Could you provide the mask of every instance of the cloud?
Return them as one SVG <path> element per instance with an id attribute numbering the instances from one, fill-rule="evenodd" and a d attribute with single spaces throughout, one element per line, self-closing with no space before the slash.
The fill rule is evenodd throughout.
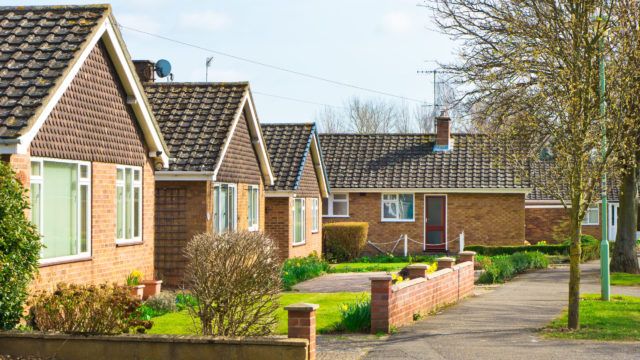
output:
<path id="1" fill-rule="evenodd" d="M 407 33 L 413 29 L 413 20 L 411 16 L 405 12 L 399 11 L 393 11 L 385 14 L 382 20 L 382 26 L 385 31 L 390 33 L 399 34 Z"/>
<path id="2" fill-rule="evenodd" d="M 179 15 L 178 23 L 183 27 L 210 31 L 214 31 L 223 29 L 227 27 L 231 24 L 231 18 L 225 13 L 210 10 L 204 11 L 183 13 Z"/>
<path id="3" fill-rule="evenodd" d="M 158 23 L 155 19 L 148 15 L 141 14 L 127 13 L 116 15 L 116 21 L 120 24 L 124 26 L 130 27 L 152 33 L 155 33 L 159 31 L 161 27 L 159 21 Z"/>

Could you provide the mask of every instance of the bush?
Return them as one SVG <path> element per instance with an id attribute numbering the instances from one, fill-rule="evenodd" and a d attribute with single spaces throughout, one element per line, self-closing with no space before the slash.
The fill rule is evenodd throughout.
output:
<path id="1" fill-rule="evenodd" d="M 243 231 L 220 234 L 204 233 L 196 236 L 186 245 L 185 252 L 188 261 L 185 271 L 185 279 L 197 304 L 187 306 L 191 316 L 200 319 L 201 334 L 205 335 L 228 336 L 258 336 L 270 334 L 277 323 L 278 296 L 282 285 L 280 261 L 276 244 L 269 238 L 258 232 Z"/>
<path id="2" fill-rule="evenodd" d="M 323 246 L 325 253 L 325 258 L 331 259 L 341 262 L 352 260 L 359 256 L 366 246 L 368 237 L 368 223 L 364 222 L 341 222 L 337 223 L 329 223 L 323 225 Z"/>
<path id="3" fill-rule="evenodd" d="M 191 294 L 183 292 L 181 292 L 176 295 L 175 302 L 177 309 L 180 311 L 197 306 L 197 301 Z"/>
<path id="4" fill-rule="evenodd" d="M 499 255 L 491 257 L 481 257 L 479 260 L 485 270 L 478 279 L 478 283 L 490 284 L 495 283 L 501 283 L 514 277 L 516 274 L 524 272 L 530 269 L 540 269 L 548 267 L 548 261 L 545 255 L 539 252 L 525 252 L 509 255 Z"/>
<path id="5" fill-rule="evenodd" d="M 282 279 L 284 290 L 291 290 L 292 286 L 298 283 L 321 275 L 325 273 L 329 270 L 329 264 L 322 260 L 314 253 L 306 257 L 303 257 L 288 259 L 284 262 L 282 269 Z"/>
<path id="6" fill-rule="evenodd" d="M 436 256 L 430 255 L 411 255 L 407 256 L 381 255 L 370 257 L 365 256 L 351 260 L 350 262 L 355 263 L 402 263 L 406 262 L 413 263 L 432 263 L 436 261 Z"/>
<path id="7" fill-rule="evenodd" d="M 176 301 L 176 294 L 170 291 L 163 291 L 149 298 L 145 301 L 143 306 L 153 311 L 150 313 L 151 317 L 159 316 L 165 314 L 169 312 L 173 312 L 177 310 Z"/>
<path id="8" fill-rule="evenodd" d="M 581 237 L 581 262 L 585 262 L 591 260 L 600 259 L 600 241 L 594 237 L 590 235 L 586 235 L 582 234 Z M 569 238 L 562 243 L 569 248 L 571 241 Z"/>
<path id="9" fill-rule="evenodd" d="M 368 297 L 366 298 L 358 299 L 354 302 L 350 303 L 342 304 L 340 308 L 340 312 L 341 320 L 337 327 L 337 330 L 352 332 L 363 332 L 368 333 L 371 327 L 371 301 Z"/>
<path id="10" fill-rule="evenodd" d="M 569 251 L 568 244 L 543 245 L 512 246 L 489 246 L 475 245 L 465 246 L 464 250 L 473 251 L 477 253 L 477 255 L 493 256 L 500 255 L 510 255 L 519 252 L 538 252 L 550 255 L 568 255 Z"/>
<path id="11" fill-rule="evenodd" d="M 143 332 L 152 326 L 151 322 L 143 320 L 140 310 L 141 301 L 135 297 L 131 296 L 128 288 L 116 285 L 71 285 L 60 283 L 53 292 L 40 291 L 28 302 L 31 307 L 29 320 L 34 330 L 60 332 L 72 334 L 97 334 L 110 335 L 126 333 L 133 329 L 137 332 Z"/>
<path id="12" fill-rule="evenodd" d="M 29 207 L 26 191 L 23 186 L 18 180 L 13 170 L 5 162 L 0 161 L 0 329 L 13 329 L 19 321 L 23 311 L 23 307 L 28 295 L 28 286 L 33 279 L 38 269 L 41 246 L 40 237 L 36 228 L 25 216 L 25 212 Z"/>

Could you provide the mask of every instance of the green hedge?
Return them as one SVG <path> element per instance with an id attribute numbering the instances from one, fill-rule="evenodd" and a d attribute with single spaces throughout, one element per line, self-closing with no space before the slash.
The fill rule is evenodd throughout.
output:
<path id="1" fill-rule="evenodd" d="M 337 223 L 328 223 L 323 225 L 323 248 L 325 252 L 325 258 L 341 262 L 353 260 L 359 256 L 366 246 L 368 235 L 368 223 L 364 222 L 339 222 Z"/>
<path id="2" fill-rule="evenodd" d="M 480 255 L 488 256 L 505 255 L 511 255 L 520 252 L 538 252 L 549 255 L 568 255 L 569 251 L 569 244 L 562 244 L 546 245 L 500 246 L 489 246 L 475 245 L 465 246 L 464 251 L 473 251 Z"/>
<path id="3" fill-rule="evenodd" d="M 285 290 L 292 290 L 293 285 L 306 280 L 317 277 L 325 273 L 329 270 L 329 264 L 318 257 L 315 252 L 307 257 L 299 257 L 288 259 L 284 262 L 282 270 L 282 282 Z"/>
<path id="4" fill-rule="evenodd" d="M 478 283 L 488 284 L 497 283 L 501 283 L 512 278 L 516 275 L 524 272 L 530 269 L 542 269 L 548 267 L 548 261 L 545 255 L 539 252 L 519 252 L 509 255 L 499 255 L 491 257 L 480 256 L 478 260 L 482 265 L 484 271 L 478 279 Z"/>

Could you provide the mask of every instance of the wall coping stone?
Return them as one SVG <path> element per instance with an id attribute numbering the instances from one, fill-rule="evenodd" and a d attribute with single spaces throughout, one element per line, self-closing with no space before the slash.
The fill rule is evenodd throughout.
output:
<path id="1" fill-rule="evenodd" d="M 449 268 L 444 269 L 438 270 L 430 274 L 428 274 L 426 279 L 428 279 L 428 280 L 436 278 L 451 272 L 453 272 L 453 269 Z"/>
<path id="2" fill-rule="evenodd" d="M 474 251 L 461 251 L 463 252 L 459 252 L 458 255 L 464 255 L 471 256 L 471 255 L 475 256 L 476 254 L 476 252 Z"/>
<path id="3" fill-rule="evenodd" d="M 437 262 L 438 261 L 455 262 L 455 258 L 451 257 L 439 257 L 441 258 L 437 258 Z"/>
<path id="4" fill-rule="evenodd" d="M 411 286 L 413 286 L 421 283 L 427 281 L 427 279 L 425 278 L 417 278 L 406 281 L 403 281 L 392 286 L 391 288 L 392 292 L 395 292 Z"/>
<path id="5" fill-rule="evenodd" d="M 393 279 L 391 275 L 378 275 L 376 276 L 370 277 L 370 280 L 375 281 L 390 281 Z"/>
<path id="6" fill-rule="evenodd" d="M 420 263 L 416 263 L 407 266 L 407 269 L 412 269 L 427 270 L 429 267 L 429 265 L 427 264 Z"/>
<path id="7" fill-rule="evenodd" d="M 292 304 L 285 307 L 284 308 L 285 310 L 290 311 L 314 311 L 318 309 L 319 308 L 319 304 L 302 303 L 295 303 L 297 304 Z"/>

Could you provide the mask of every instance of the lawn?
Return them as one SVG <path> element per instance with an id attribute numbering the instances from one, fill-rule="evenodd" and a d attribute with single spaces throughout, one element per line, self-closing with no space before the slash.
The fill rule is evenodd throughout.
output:
<path id="1" fill-rule="evenodd" d="M 332 273 L 365 272 L 386 271 L 391 272 L 398 271 L 410 264 L 409 262 L 389 263 L 372 263 L 346 263 L 332 264 L 328 272 Z"/>
<path id="2" fill-rule="evenodd" d="M 580 314 L 581 328 L 577 331 L 570 331 L 566 330 L 567 318 L 566 310 L 556 319 L 551 322 L 545 331 L 546 336 L 555 338 L 572 339 L 636 341 L 640 340 L 640 297 L 613 295 L 610 302 L 602 302 L 597 294 L 584 295 L 580 305 Z"/>
<path id="3" fill-rule="evenodd" d="M 283 308 L 288 305 L 301 302 L 319 304 L 320 306 L 316 315 L 316 321 L 317 331 L 321 333 L 334 331 L 334 327 L 340 320 L 340 313 L 339 309 L 340 305 L 344 303 L 353 302 L 357 299 L 365 296 L 368 297 L 369 293 L 287 293 L 282 294 L 280 298 L 280 307 L 277 313 L 278 319 L 276 334 L 287 334 L 287 313 Z M 186 310 L 185 311 L 166 314 L 152 319 L 154 326 L 147 332 L 151 334 L 176 334 L 183 335 L 195 333 L 193 322 Z"/>
<path id="4" fill-rule="evenodd" d="M 640 274 L 615 273 L 611 273 L 611 285 L 626 286 L 640 286 Z"/>

